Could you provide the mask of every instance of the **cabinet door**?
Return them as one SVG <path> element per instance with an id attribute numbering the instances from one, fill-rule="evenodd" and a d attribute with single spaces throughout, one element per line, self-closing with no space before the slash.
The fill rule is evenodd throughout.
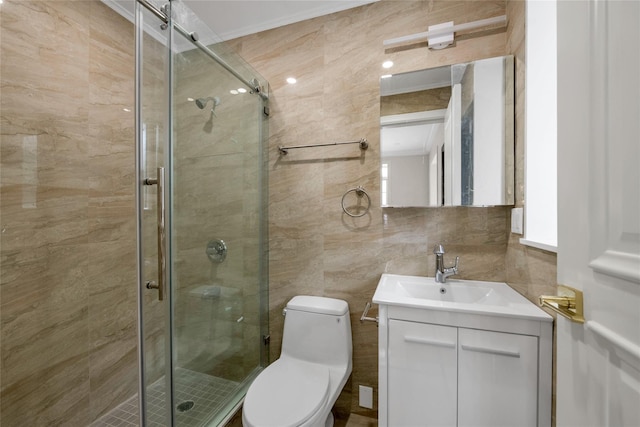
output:
<path id="1" fill-rule="evenodd" d="M 440 426 L 456 426 L 457 349 L 457 328 L 395 320 L 389 320 L 388 379 L 388 425 L 395 427 Z"/>
<path id="2" fill-rule="evenodd" d="M 466 329 L 460 328 L 459 333 L 458 373 L 459 377 L 458 390 L 458 426 L 488 426 L 493 427 L 502 426 L 516 427 L 521 426 L 537 426 L 537 404 L 538 344 L 537 337 Z"/>

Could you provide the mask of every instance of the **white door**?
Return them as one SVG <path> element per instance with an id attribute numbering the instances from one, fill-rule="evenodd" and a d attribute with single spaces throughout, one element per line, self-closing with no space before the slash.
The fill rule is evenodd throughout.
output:
<path id="1" fill-rule="evenodd" d="M 558 8 L 558 282 L 583 290 L 586 322 L 584 326 L 559 317 L 557 325 L 557 426 L 640 426 L 640 106 L 640 1 L 573 1 L 559 0 Z"/>

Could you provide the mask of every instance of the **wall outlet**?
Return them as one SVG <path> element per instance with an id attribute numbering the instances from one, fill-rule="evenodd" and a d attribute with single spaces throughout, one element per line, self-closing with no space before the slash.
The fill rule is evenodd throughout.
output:
<path id="1" fill-rule="evenodd" d="M 511 211 L 511 232 L 513 233 L 523 235 L 523 208 L 513 208 Z"/>
<path id="2" fill-rule="evenodd" d="M 364 408 L 373 409 L 373 391 L 372 387 L 365 386 L 359 385 L 359 406 Z"/>

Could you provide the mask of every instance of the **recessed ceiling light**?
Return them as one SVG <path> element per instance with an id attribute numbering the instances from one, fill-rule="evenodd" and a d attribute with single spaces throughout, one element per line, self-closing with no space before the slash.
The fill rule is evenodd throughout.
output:
<path id="1" fill-rule="evenodd" d="M 288 84 L 294 84 L 298 81 L 293 77 L 288 77 L 286 80 Z"/>
<path id="2" fill-rule="evenodd" d="M 230 90 L 230 93 L 234 95 L 237 95 L 239 92 L 237 90 L 233 89 L 234 90 Z"/>
<path id="3" fill-rule="evenodd" d="M 246 93 L 247 91 L 247 89 L 243 88 L 238 88 L 237 91 L 239 93 Z"/>
<path id="4" fill-rule="evenodd" d="M 390 68 L 394 65 L 393 61 L 389 61 L 391 60 L 383 62 L 382 67 L 386 69 Z"/>

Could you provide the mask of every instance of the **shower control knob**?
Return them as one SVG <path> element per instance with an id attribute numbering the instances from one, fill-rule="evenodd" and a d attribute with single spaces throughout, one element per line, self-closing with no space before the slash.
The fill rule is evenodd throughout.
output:
<path id="1" fill-rule="evenodd" d="M 213 263 L 221 263 L 225 260 L 227 253 L 227 247 L 224 241 L 220 239 L 216 239 L 208 242 L 206 250 L 206 253 L 209 259 Z"/>

